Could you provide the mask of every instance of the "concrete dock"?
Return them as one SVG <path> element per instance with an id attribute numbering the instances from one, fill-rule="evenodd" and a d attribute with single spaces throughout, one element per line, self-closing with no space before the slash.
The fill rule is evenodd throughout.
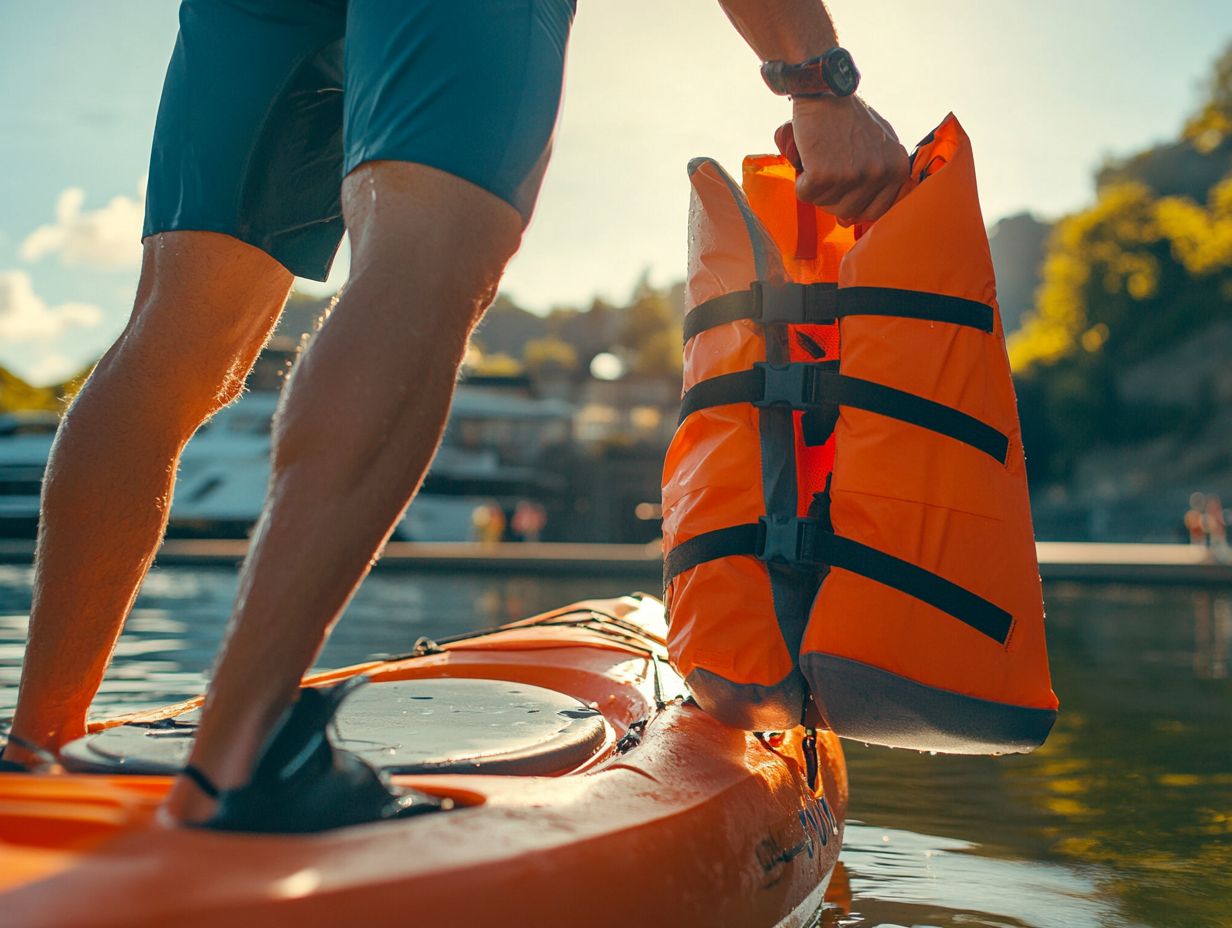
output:
<path id="1" fill-rule="evenodd" d="M 376 567 L 382 571 L 402 570 L 624 577 L 652 591 L 661 584 L 662 558 L 655 546 L 576 544 L 508 544 L 489 546 L 465 543 L 438 544 L 391 542 Z M 1041 574 L 1045 581 L 1073 581 L 1142 584 L 1170 584 L 1232 587 L 1232 563 L 1215 561 L 1207 548 L 1177 544 L 1129 544 L 1040 542 L 1038 546 Z M 168 539 L 161 550 L 156 563 L 165 566 L 236 566 L 243 558 L 248 542 L 241 540 L 204 540 Z M 30 564 L 33 556 L 33 541 L 0 539 L 0 564 Z"/>

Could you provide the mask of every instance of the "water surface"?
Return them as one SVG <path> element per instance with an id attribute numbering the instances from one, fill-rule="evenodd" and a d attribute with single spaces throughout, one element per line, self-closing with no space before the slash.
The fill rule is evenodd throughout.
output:
<path id="1" fill-rule="evenodd" d="M 1232 923 L 1232 601 L 1228 595 L 1194 590 L 1060 585 L 1048 589 L 1050 654 L 1063 712 L 1047 745 L 1033 755 L 995 758 L 929 756 L 847 743 L 852 805 L 842 863 L 820 921 L 824 926 L 935 926 L 939 928 L 1099 928 L 1123 926 L 1226 928 Z M 363 588 L 321 656 L 320 666 L 337 666 L 409 649 L 419 636 L 439 636 L 498 624 L 579 599 L 627 593 L 627 583 L 609 578 L 521 578 L 377 571 Z M 235 575 L 231 569 L 165 568 L 151 574 L 123 636 L 98 701 L 99 715 L 180 699 L 200 692 L 234 593 Z M 30 569 L 0 566 L 0 715 L 12 710 L 30 595 Z"/>

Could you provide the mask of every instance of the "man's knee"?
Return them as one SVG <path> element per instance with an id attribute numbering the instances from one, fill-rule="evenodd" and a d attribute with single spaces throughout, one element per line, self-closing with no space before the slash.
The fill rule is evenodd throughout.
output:
<path id="1" fill-rule="evenodd" d="M 230 237 L 209 233 L 189 232 L 158 235 L 147 239 L 137 301 L 130 320 L 87 384 L 84 393 L 104 402 L 123 402 L 130 414 L 152 416 L 189 435 L 204 419 L 240 394 L 249 369 L 280 313 L 292 276 L 269 256 Z"/>
<path id="2" fill-rule="evenodd" d="M 99 361 L 74 400 L 66 417 L 66 427 L 87 421 L 106 426 L 108 431 L 118 436 L 139 434 L 150 441 L 183 444 L 210 415 L 238 396 L 243 380 L 238 377 L 238 387 L 188 357 L 181 357 L 178 365 L 171 363 L 151 345 L 132 338 L 121 338 Z"/>
<path id="3" fill-rule="evenodd" d="M 442 294 L 478 304 L 480 311 L 491 301 L 505 267 L 520 244 L 523 227 L 522 217 L 512 206 L 487 191 L 450 174 L 422 165 L 387 160 L 362 164 L 345 179 L 343 201 L 352 247 L 352 279 L 377 277 L 424 294 Z"/>

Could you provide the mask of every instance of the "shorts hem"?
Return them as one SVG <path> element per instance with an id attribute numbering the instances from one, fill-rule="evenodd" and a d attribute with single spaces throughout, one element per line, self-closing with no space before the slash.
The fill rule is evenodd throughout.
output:
<path id="1" fill-rule="evenodd" d="M 143 229 L 141 242 L 154 235 L 169 232 L 207 232 L 225 235 L 264 252 L 294 276 L 321 282 L 327 281 L 337 250 L 337 245 L 327 261 L 323 263 L 318 259 L 309 259 L 287 254 L 285 250 L 272 247 L 259 236 L 244 234 L 232 226 L 200 222 L 181 222 L 154 225 Z"/>
<path id="2" fill-rule="evenodd" d="M 364 151 L 352 157 L 348 155 L 344 162 L 344 177 L 348 176 L 355 170 L 364 164 L 377 161 L 391 161 L 428 167 L 442 172 L 466 182 L 496 197 L 514 209 L 520 215 L 523 228 L 528 225 L 534 204 L 518 204 L 515 192 L 499 189 L 497 185 L 474 173 L 459 171 L 455 165 L 447 164 L 446 159 L 383 151 Z"/>

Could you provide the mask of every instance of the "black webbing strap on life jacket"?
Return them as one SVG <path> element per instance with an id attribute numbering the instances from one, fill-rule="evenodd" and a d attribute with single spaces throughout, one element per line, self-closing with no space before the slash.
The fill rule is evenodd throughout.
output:
<path id="1" fill-rule="evenodd" d="M 705 562 L 731 556 L 752 556 L 764 561 L 843 569 L 904 593 L 950 615 L 1004 646 L 1012 624 L 1012 615 L 988 600 L 924 568 L 828 530 L 820 519 L 803 517 L 763 517 L 760 522 L 733 526 L 699 535 L 673 548 L 665 557 L 664 572 L 666 581 Z"/>
<path id="2" fill-rule="evenodd" d="M 834 387 L 839 405 L 848 406 L 891 417 L 953 438 L 986 453 L 1002 464 L 1006 462 L 1009 440 L 1005 434 L 976 418 L 951 407 L 916 395 L 867 380 L 841 375 L 822 375 L 834 378 Z M 819 386 L 825 392 L 826 386 L 824 381 Z"/>
<path id="3" fill-rule="evenodd" d="M 957 409 L 913 394 L 870 381 L 840 374 L 837 362 L 798 362 L 778 367 L 758 361 L 752 369 L 718 376 L 698 382 L 682 398 L 679 421 L 702 409 L 737 403 L 749 403 L 761 407 L 784 404 L 800 410 L 819 412 L 819 418 L 832 424 L 836 420 L 838 406 L 851 407 L 882 415 L 953 438 L 985 453 L 1004 465 L 1008 452 L 1009 438 L 997 429 Z M 808 437 L 809 443 L 816 444 L 826 440 L 828 429 Z"/>
<path id="4" fill-rule="evenodd" d="M 756 280 L 746 291 L 735 291 L 701 303 L 686 315 L 683 326 L 683 337 L 686 342 L 701 332 L 723 324 L 745 319 L 764 325 L 774 323 L 801 324 L 831 324 L 843 317 L 869 315 L 896 317 L 960 325 L 991 333 L 994 329 L 994 313 L 991 306 L 977 301 L 924 291 L 879 287 L 838 287 L 832 283 L 790 283 L 766 284 Z"/>
<path id="5" fill-rule="evenodd" d="M 823 401 L 818 395 L 817 374 L 823 371 L 837 373 L 838 361 L 823 362 L 798 362 L 778 367 L 758 361 L 751 369 L 717 376 L 700 381 L 687 391 L 681 401 L 679 419 L 681 423 L 692 413 L 706 408 L 737 403 L 748 403 L 759 406 L 781 404 L 802 410 L 822 405 Z"/>

